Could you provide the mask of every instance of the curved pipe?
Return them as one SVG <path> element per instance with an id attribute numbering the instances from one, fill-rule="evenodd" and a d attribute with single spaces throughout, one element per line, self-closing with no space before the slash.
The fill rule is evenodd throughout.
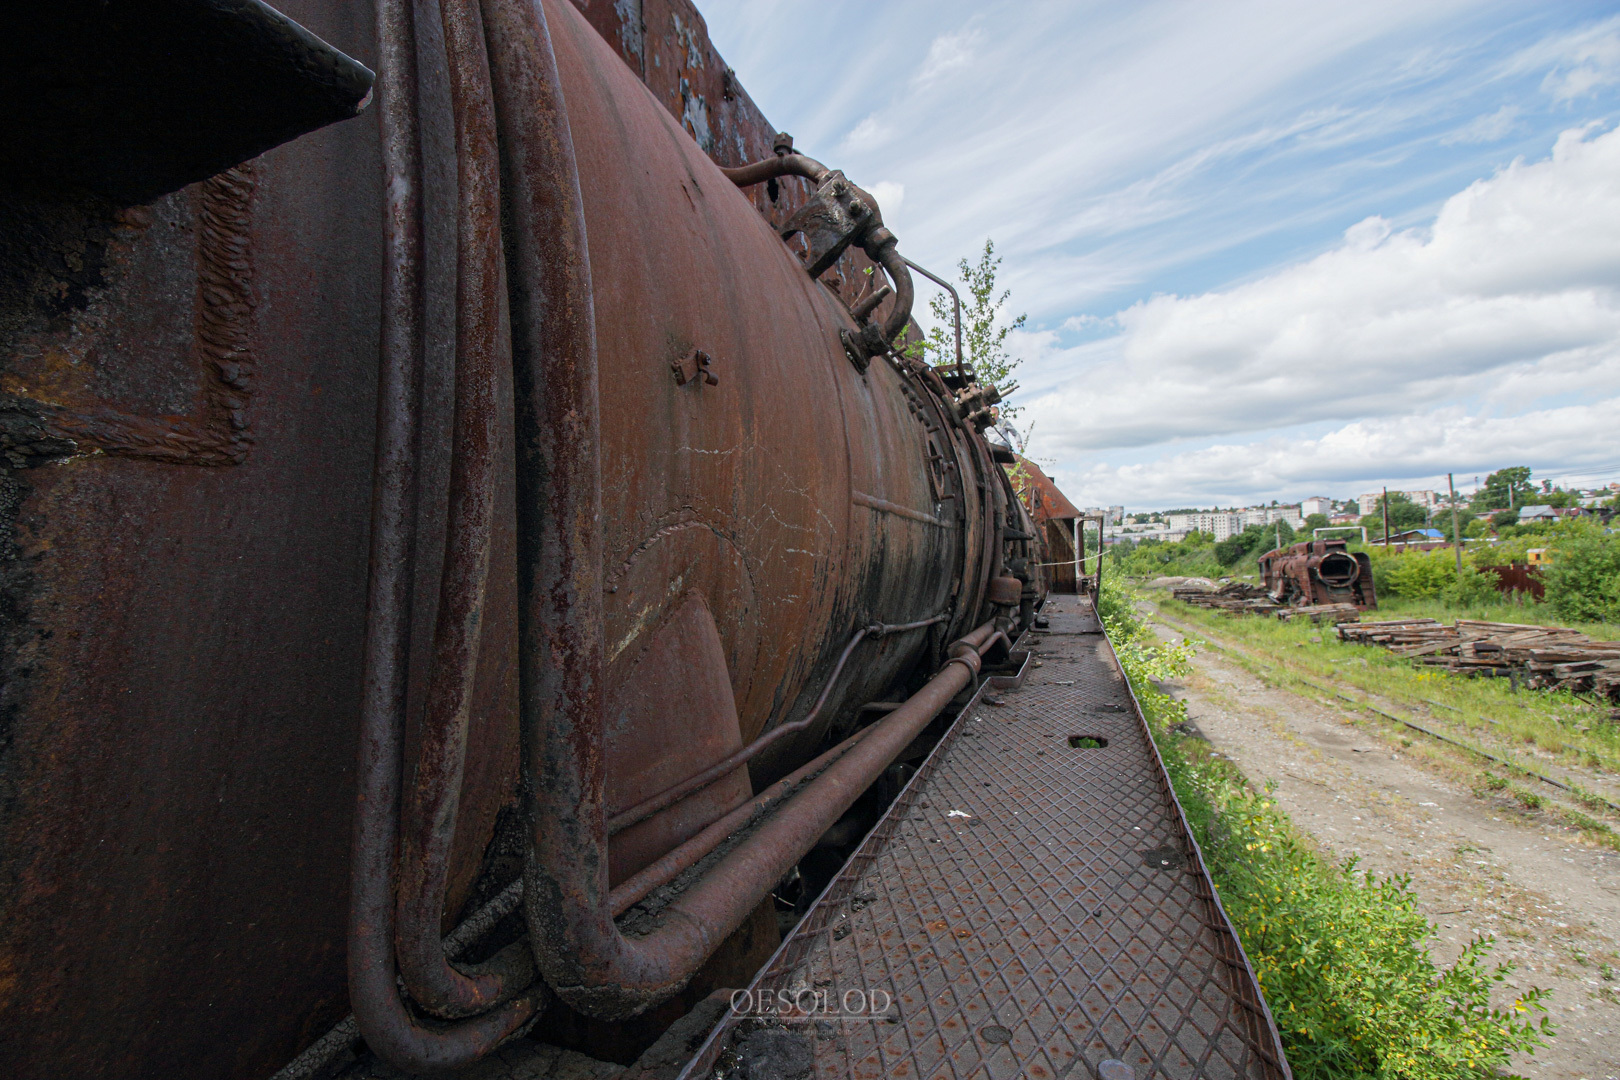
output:
<path id="1" fill-rule="evenodd" d="M 497 362 L 502 349 L 500 197 L 494 104 L 483 33 L 474 0 L 441 3 L 456 128 L 457 180 L 456 353 L 448 525 L 430 679 L 415 771 L 406 795 L 397 898 L 396 951 L 400 973 L 412 998 L 428 1012 L 451 1019 L 487 1011 L 532 977 L 532 972 L 465 974 L 450 966 L 440 940 L 449 859 L 455 834 L 465 762 L 470 703 L 475 681 L 488 577 L 496 479 L 497 408 Z"/>
<path id="2" fill-rule="evenodd" d="M 892 232 L 888 233 L 885 228 L 878 230 L 888 239 L 880 245 L 863 247 L 868 256 L 881 265 L 895 285 L 895 300 L 883 327 L 884 342 L 892 344 L 905 329 L 910 319 L 915 297 L 915 287 L 908 269 L 908 261 L 898 254 Z"/>
<path id="3" fill-rule="evenodd" d="M 394 856 L 398 833 L 416 503 L 416 448 L 418 440 L 422 334 L 421 163 L 416 106 L 415 35 L 410 0 L 379 0 L 379 114 L 384 171 L 384 241 L 377 450 L 356 813 L 352 848 L 348 964 L 349 995 L 359 1029 L 374 1052 L 409 1072 L 451 1068 L 481 1058 L 518 1029 L 545 1004 L 541 985 L 496 1011 L 462 1024 L 430 1029 L 419 1025 L 402 1003 L 396 985 L 393 930 Z"/>
<path id="4" fill-rule="evenodd" d="M 915 270 L 931 281 L 948 291 L 953 300 L 956 367 L 956 373 L 959 378 L 965 378 L 965 367 L 963 353 L 961 310 L 960 297 L 955 287 L 946 280 L 937 276 L 911 260 L 901 257 L 906 266 Z"/>
<path id="5" fill-rule="evenodd" d="M 614 888 L 609 897 L 609 906 L 614 917 L 619 916 L 655 889 L 673 880 L 713 851 L 757 814 L 774 809 L 797 789 L 800 783 L 817 775 L 861 740 L 872 728 L 864 728 L 773 784 L 750 801 L 736 808 Z"/>
<path id="6" fill-rule="evenodd" d="M 788 153 L 733 168 L 722 167 L 720 171 L 738 187 L 749 187 L 773 178 L 788 176 L 799 176 L 808 179 L 817 186 L 821 185 L 832 172 L 818 161 L 801 154 Z"/>
<path id="7" fill-rule="evenodd" d="M 856 646 L 867 637 L 881 637 L 914 630 L 945 621 L 949 616 L 943 613 L 929 619 L 903 624 L 874 624 L 858 630 L 848 642 L 811 710 L 800 720 L 778 726 L 721 761 L 613 816 L 608 823 L 610 836 L 641 822 L 678 801 L 728 775 L 782 739 L 807 729 L 815 722 Z"/>
<path id="8" fill-rule="evenodd" d="M 890 344 L 906 328 L 914 301 L 915 290 L 905 260 L 895 251 L 895 238 L 882 224 L 881 210 L 870 194 L 862 190 L 861 194 L 873 208 L 861 245 L 869 258 L 883 267 L 894 285 L 895 301 L 882 329 L 884 344 Z M 721 173 L 739 187 L 747 187 L 781 176 L 802 176 L 820 187 L 832 173 L 826 166 L 802 154 L 787 153 L 734 168 L 721 168 Z"/>

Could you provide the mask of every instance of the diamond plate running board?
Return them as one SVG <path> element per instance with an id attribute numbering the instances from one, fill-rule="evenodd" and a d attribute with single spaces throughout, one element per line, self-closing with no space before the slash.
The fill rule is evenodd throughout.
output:
<path id="1" fill-rule="evenodd" d="M 801 1074 L 810 1063 L 817 1077 L 1029 1077 L 1038 1080 L 1233 1078 L 1292 1079 L 1273 1022 L 1240 944 L 1220 904 L 1140 711 L 1087 597 L 1061 596 L 1048 601 L 1049 631 L 1021 639 L 1042 665 L 993 705 L 982 688 L 892 806 L 684 1070 L 682 1078 Z"/>

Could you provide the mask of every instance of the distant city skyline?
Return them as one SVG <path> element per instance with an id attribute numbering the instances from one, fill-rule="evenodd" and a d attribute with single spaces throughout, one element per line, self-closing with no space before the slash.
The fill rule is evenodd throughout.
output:
<path id="1" fill-rule="evenodd" d="M 772 0 L 702 0 L 713 38 L 763 112 L 807 150 L 875 192 L 906 253 L 939 272 L 995 238 L 1015 313 L 1029 312 L 1029 331 L 1014 336 L 1029 452 L 1077 504 L 1234 505 L 1334 491 L 1347 498 L 1375 486 L 1431 488 L 1524 463 L 1540 477 L 1594 483 L 1620 479 L 1620 184 L 1620 21 L 1611 4 L 1439 1 L 1350 5 L 1007 3 L 896 0 L 880 5 Z"/>

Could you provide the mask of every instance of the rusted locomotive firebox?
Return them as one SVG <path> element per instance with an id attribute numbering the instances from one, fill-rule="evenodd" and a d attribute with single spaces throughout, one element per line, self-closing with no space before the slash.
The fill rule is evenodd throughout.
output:
<path id="1" fill-rule="evenodd" d="M 1377 607 L 1370 557 L 1364 552 L 1350 552 L 1344 539 L 1329 539 L 1303 542 L 1262 554 L 1258 561 L 1267 591 L 1276 602 L 1297 606 L 1338 603 L 1350 603 L 1363 610 Z"/>
<path id="2" fill-rule="evenodd" d="M 772 133 L 714 52 L 689 4 L 484 0 L 287 1 L 284 15 L 253 0 L 67 0 L 5 14 L 9 108 L 0 163 L 0 485 L 4 550 L 0 801 L 0 1073 L 13 1078 L 269 1077 L 332 1029 L 410 1072 L 474 1061 L 539 1017 L 531 1037 L 642 1016 L 647 1039 L 707 986 L 747 977 L 776 944 L 772 889 L 868 820 L 857 802 L 894 785 L 925 731 L 1041 602 L 1042 543 L 984 440 L 998 395 L 959 360 L 936 369 L 905 355 L 914 282 L 872 196 Z"/>

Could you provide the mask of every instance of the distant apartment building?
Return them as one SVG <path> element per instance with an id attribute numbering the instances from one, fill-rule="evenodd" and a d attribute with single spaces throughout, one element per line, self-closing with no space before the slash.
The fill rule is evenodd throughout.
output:
<path id="1" fill-rule="evenodd" d="M 1244 527 L 1242 513 L 1222 512 L 1198 512 L 1194 513 L 1167 515 L 1171 531 L 1186 533 L 1197 532 L 1212 533 L 1217 541 L 1226 539 L 1236 533 L 1241 533 Z"/>
<path id="2" fill-rule="evenodd" d="M 1326 497 L 1313 497 L 1302 500 L 1300 507 L 1302 517 L 1318 514 L 1331 515 L 1333 511 L 1334 500 Z"/>
<path id="3" fill-rule="evenodd" d="M 1432 490 L 1416 490 L 1399 492 L 1417 505 L 1427 510 L 1432 510 L 1439 506 L 1441 501 L 1436 492 Z M 1367 494 L 1363 494 L 1358 497 L 1360 512 L 1363 516 L 1378 513 L 1378 501 L 1382 496 L 1381 492 Z"/>
<path id="4" fill-rule="evenodd" d="M 1107 523 L 1115 525 L 1119 525 L 1123 523 L 1124 513 L 1124 507 L 1120 505 L 1109 506 L 1107 513 Z"/>
<path id="5" fill-rule="evenodd" d="M 1148 539 L 1164 540 L 1171 532 L 1167 524 L 1160 522 L 1152 522 L 1136 524 L 1122 523 L 1118 525 L 1108 525 L 1104 531 L 1105 539 L 1125 538 L 1138 541 Z"/>
<path id="6" fill-rule="evenodd" d="M 1303 517 L 1300 506 L 1288 505 L 1284 506 L 1258 507 L 1248 508 L 1238 512 L 1242 519 L 1243 528 L 1252 525 L 1266 525 L 1281 521 L 1289 524 L 1291 528 L 1298 529 L 1303 523 Z"/>
<path id="7" fill-rule="evenodd" d="M 1299 506 L 1290 506 L 1252 507 L 1234 511 L 1202 511 L 1167 515 L 1167 523 L 1171 535 L 1179 539 L 1192 532 L 1210 533 L 1219 541 L 1242 532 L 1251 525 L 1264 526 L 1283 521 L 1296 531 L 1304 525 Z"/>

